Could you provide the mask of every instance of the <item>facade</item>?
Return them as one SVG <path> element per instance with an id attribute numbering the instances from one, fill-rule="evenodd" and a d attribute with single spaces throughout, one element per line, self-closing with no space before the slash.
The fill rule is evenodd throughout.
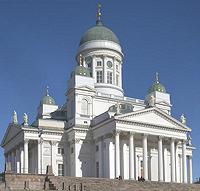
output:
<path id="1" fill-rule="evenodd" d="M 18 123 L 16 111 L 14 112 L 12 121 L 8 127 L 1 144 L 4 149 L 5 158 L 5 162 L 11 164 L 11 171 L 18 173 L 32 173 L 45 174 L 47 165 L 51 165 L 55 175 L 60 175 L 80 177 L 103 177 L 112 179 L 121 176 L 125 179 L 135 179 L 142 176 L 147 180 L 171 182 L 192 183 L 192 154 L 193 148 L 190 135 L 191 130 L 186 124 L 186 118 L 182 115 L 180 121 L 174 118 L 171 114 L 172 106 L 170 100 L 170 95 L 160 81 L 157 73 L 156 78 L 143 101 L 135 98 L 126 97 L 123 90 L 122 83 L 123 52 L 118 38 L 111 30 L 102 24 L 100 9 L 98 9 L 96 25 L 88 30 L 82 37 L 76 57 L 77 65 L 72 73 L 68 82 L 68 87 L 66 93 L 66 103 L 60 107 L 56 105 L 55 100 L 49 95 L 48 88 L 45 95 L 40 102 L 36 119 L 31 125 L 28 122 L 28 116 L 24 113 L 22 125 Z"/>

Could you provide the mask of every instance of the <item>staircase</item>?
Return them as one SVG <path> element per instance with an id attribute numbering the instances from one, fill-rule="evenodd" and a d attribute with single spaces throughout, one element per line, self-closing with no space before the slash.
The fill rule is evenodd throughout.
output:
<path id="1" fill-rule="evenodd" d="M 150 181 L 142 182 L 127 180 L 115 180 L 98 178 L 86 178 L 66 177 L 51 177 L 50 179 L 51 183 L 55 185 L 58 190 L 75 191 L 200 191 L 200 185 L 194 184 L 182 184 L 178 183 L 152 182 Z"/>

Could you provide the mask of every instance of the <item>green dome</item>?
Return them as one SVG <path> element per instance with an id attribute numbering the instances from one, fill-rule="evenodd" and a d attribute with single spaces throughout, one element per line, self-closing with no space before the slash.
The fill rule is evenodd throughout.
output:
<path id="1" fill-rule="evenodd" d="M 48 91 L 49 87 L 47 85 L 46 89 L 46 93 L 44 97 L 42 99 L 40 103 L 43 104 L 52 105 L 56 105 L 55 100 L 50 96 L 49 95 L 49 89 Z"/>
<path id="2" fill-rule="evenodd" d="M 118 44 L 120 44 L 120 43 L 116 35 L 108 28 L 104 26 L 100 23 L 97 23 L 97 25 L 93 27 L 86 31 L 84 35 L 82 37 L 79 45 L 85 44 L 83 43 L 94 40 L 105 40 L 114 42 Z"/>
<path id="3" fill-rule="evenodd" d="M 155 91 L 162 92 L 162 93 L 166 93 L 166 89 L 165 88 L 159 81 L 159 76 L 157 72 L 156 74 L 156 80 L 149 89 L 148 92 L 149 94 Z"/>
<path id="4" fill-rule="evenodd" d="M 166 90 L 164 86 L 160 83 L 154 82 L 150 89 L 149 89 L 148 93 L 151 93 L 155 91 L 162 92 L 162 93 L 166 93 Z"/>
<path id="5" fill-rule="evenodd" d="M 90 71 L 86 68 L 83 66 L 77 66 L 75 70 L 75 74 L 78 75 L 80 75 L 90 77 Z"/>
<path id="6" fill-rule="evenodd" d="M 47 95 L 43 97 L 41 101 L 41 104 L 54 105 L 55 105 L 55 101 L 51 96 Z"/>

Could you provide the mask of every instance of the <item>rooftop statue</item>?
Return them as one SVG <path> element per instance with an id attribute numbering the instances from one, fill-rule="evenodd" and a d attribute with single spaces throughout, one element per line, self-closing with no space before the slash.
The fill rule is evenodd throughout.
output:
<path id="1" fill-rule="evenodd" d="M 23 119 L 23 125 L 27 126 L 28 124 L 28 115 L 25 113 L 24 112 Z"/>
<path id="2" fill-rule="evenodd" d="M 16 111 L 13 112 L 12 123 L 17 124 L 18 124 L 17 115 Z"/>
<path id="3" fill-rule="evenodd" d="M 186 118 L 184 114 L 182 114 L 180 118 L 182 124 L 186 125 Z"/>
<path id="4" fill-rule="evenodd" d="M 148 101 L 148 105 L 151 107 L 155 106 L 155 97 L 152 95 L 151 95 Z"/>

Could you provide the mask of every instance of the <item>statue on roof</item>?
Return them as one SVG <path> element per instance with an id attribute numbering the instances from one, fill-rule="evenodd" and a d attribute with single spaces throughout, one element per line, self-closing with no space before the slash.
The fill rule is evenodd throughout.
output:
<path id="1" fill-rule="evenodd" d="M 13 112 L 12 123 L 14 124 L 18 124 L 17 115 L 16 111 Z"/>
<path id="2" fill-rule="evenodd" d="M 188 145 L 191 146 L 192 146 L 192 139 L 190 135 L 189 133 L 188 137 L 187 141 L 188 139 Z"/>
<path id="3" fill-rule="evenodd" d="M 28 125 L 28 116 L 25 112 L 23 115 L 23 125 L 26 126 Z"/>
<path id="4" fill-rule="evenodd" d="M 186 125 L 186 118 L 184 114 L 182 114 L 180 118 L 182 124 Z"/>
<path id="5" fill-rule="evenodd" d="M 148 104 L 150 107 L 154 107 L 155 105 L 155 99 L 154 95 L 152 95 L 149 97 Z"/>

